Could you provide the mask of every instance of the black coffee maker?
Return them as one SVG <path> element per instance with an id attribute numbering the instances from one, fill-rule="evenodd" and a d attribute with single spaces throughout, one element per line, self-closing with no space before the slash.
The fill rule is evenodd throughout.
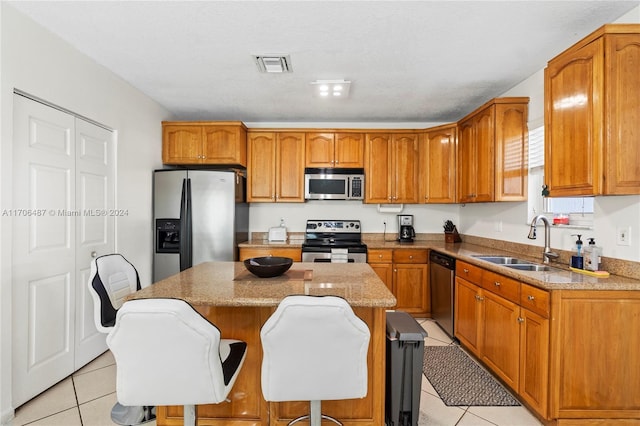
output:
<path id="1" fill-rule="evenodd" d="M 398 215 L 398 241 L 402 243 L 403 242 L 413 242 L 415 235 L 415 231 L 413 227 L 413 215 Z"/>

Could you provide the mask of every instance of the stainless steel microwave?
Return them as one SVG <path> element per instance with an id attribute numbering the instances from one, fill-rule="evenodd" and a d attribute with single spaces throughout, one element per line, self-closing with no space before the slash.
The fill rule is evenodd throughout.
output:
<path id="1" fill-rule="evenodd" d="M 364 169 L 358 168 L 347 168 L 343 169 L 325 168 L 305 168 L 305 199 L 310 200 L 363 200 L 364 192 Z"/>

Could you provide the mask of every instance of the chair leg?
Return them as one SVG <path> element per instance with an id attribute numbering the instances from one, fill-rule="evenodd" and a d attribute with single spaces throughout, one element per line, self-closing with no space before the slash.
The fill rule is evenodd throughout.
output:
<path id="1" fill-rule="evenodd" d="M 184 405 L 184 426 L 195 426 L 196 424 L 196 406 L 194 405 Z"/>
<path id="2" fill-rule="evenodd" d="M 310 401 L 310 426 L 321 426 L 321 401 L 317 400 L 313 400 L 315 401 Z"/>

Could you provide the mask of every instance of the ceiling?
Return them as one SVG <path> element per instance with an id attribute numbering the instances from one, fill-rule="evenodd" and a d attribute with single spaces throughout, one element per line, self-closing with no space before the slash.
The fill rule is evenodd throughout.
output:
<path id="1" fill-rule="evenodd" d="M 601 25 L 613 21 L 640 4 L 639 0 L 623 1 L 280 1 L 7 1 L 12 5 L 170 110 L 176 119 L 237 120 L 248 122 L 454 122 L 489 99 L 498 96 L 543 68 L 548 60 Z M 352 82 L 348 99 L 326 99 L 313 96 L 311 80 L 343 78 Z M 252 57 L 257 54 L 290 54 L 293 73 L 261 74 Z"/>

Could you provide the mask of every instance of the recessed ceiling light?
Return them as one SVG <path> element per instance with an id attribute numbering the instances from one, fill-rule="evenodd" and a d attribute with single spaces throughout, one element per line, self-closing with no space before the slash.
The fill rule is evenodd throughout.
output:
<path id="1" fill-rule="evenodd" d="M 291 61 L 289 55 L 254 55 L 254 59 L 257 65 L 259 70 L 266 73 L 288 73 L 292 72 Z"/>
<path id="2" fill-rule="evenodd" d="M 344 98 L 348 96 L 350 87 L 351 81 L 339 80 L 317 80 L 309 83 L 315 87 L 315 95 L 321 97 Z"/>

